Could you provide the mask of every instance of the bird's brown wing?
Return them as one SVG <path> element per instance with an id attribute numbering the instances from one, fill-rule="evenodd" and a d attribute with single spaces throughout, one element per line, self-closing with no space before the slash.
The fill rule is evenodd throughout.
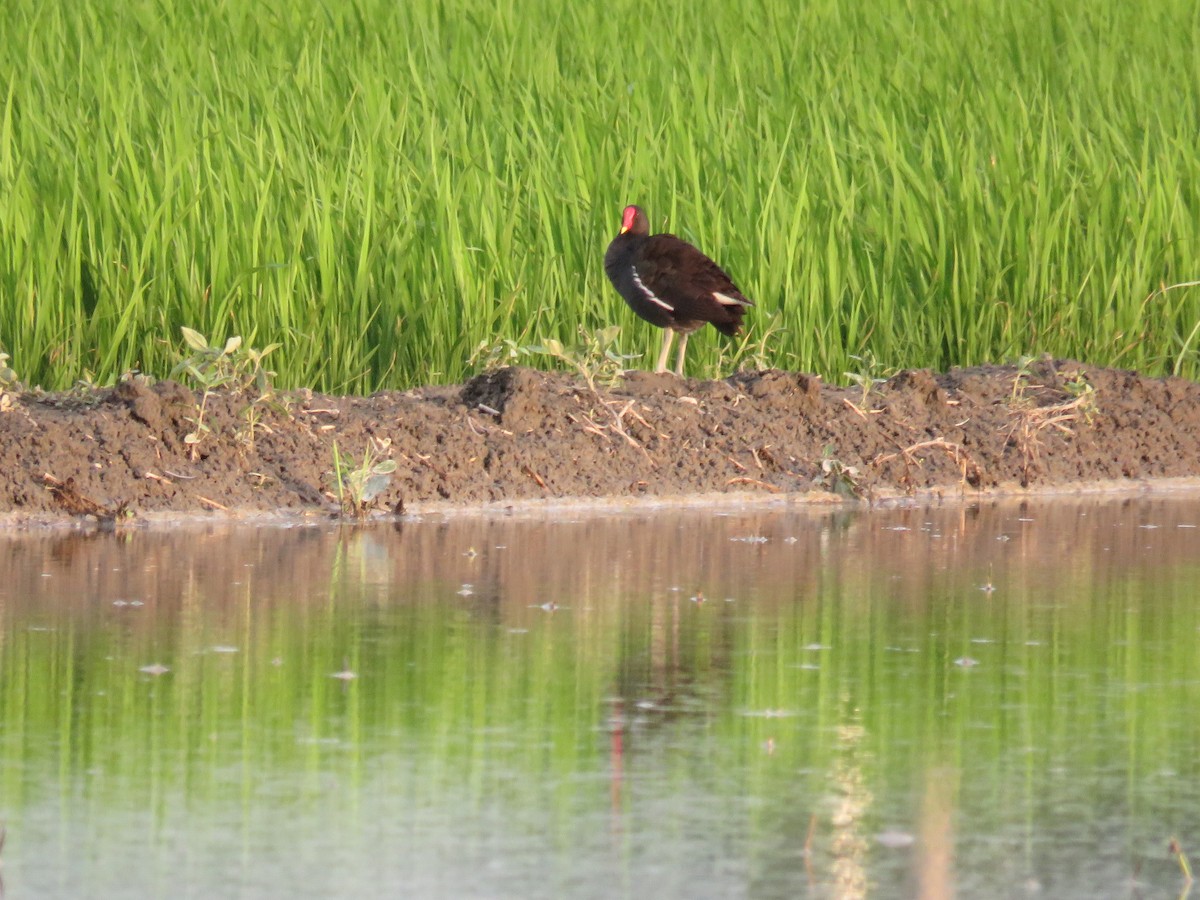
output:
<path id="1" fill-rule="evenodd" d="M 649 291 L 673 309 L 674 318 L 681 322 L 708 322 L 734 325 L 741 317 L 742 307 L 754 305 L 741 292 L 720 266 L 692 245 L 671 234 L 658 234 L 649 238 L 641 248 L 636 266 L 638 276 Z"/>

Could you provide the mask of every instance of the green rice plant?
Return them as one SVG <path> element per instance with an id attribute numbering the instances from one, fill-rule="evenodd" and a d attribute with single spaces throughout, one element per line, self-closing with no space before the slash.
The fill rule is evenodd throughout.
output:
<path id="1" fill-rule="evenodd" d="M 919 14 L 903 0 L 869 4 L 702 0 L 691 5 L 503 3 L 360 0 L 324 7 L 283 0 L 156 5 L 99 0 L 77 5 L 12 0 L 0 9 L 0 167 L 0 341 L 20 358 L 26 382 L 62 389 L 88 371 L 103 384 L 132 369 L 158 375 L 170 369 L 172 348 L 159 337 L 187 323 L 203 333 L 254 335 L 287 348 L 278 383 L 353 392 L 463 379 L 479 343 L 544 344 L 611 325 L 634 326 L 643 352 L 658 342 L 607 285 L 600 262 L 625 202 L 645 205 L 657 230 L 671 230 L 712 252 L 754 300 L 745 346 L 776 333 L 765 361 L 837 378 L 868 349 L 884 367 L 945 367 L 1045 354 L 1196 377 L 1200 263 L 1200 156 L 1195 154 L 1198 12 L 1189 0 L 936 3 Z M 689 362 L 708 376 L 727 374 L 724 343 L 697 338 Z"/>

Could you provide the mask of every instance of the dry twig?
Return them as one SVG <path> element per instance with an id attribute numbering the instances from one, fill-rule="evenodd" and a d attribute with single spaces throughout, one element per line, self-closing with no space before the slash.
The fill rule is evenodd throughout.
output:
<path id="1" fill-rule="evenodd" d="M 960 444 L 936 438 L 902 448 L 896 453 L 878 455 L 870 462 L 874 466 L 879 466 L 897 459 L 902 459 L 906 468 L 905 481 L 911 481 L 906 473 L 910 466 L 922 467 L 924 461 L 918 454 L 922 451 L 933 450 L 945 452 L 959 468 L 962 483 L 977 485 L 982 477 L 982 470 L 967 451 Z"/>
<path id="2" fill-rule="evenodd" d="M 726 483 L 727 486 L 738 484 L 744 484 L 763 488 L 773 493 L 779 493 L 781 488 L 767 482 L 743 476 L 729 479 Z"/>
<path id="3" fill-rule="evenodd" d="M 1013 410 L 1014 421 L 1008 426 L 1006 437 L 1007 442 L 1016 446 L 1022 457 L 1022 485 L 1028 486 L 1032 470 L 1039 458 L 1044 445 L 1041 435 L 1050 428 L 1068 436 L 1074 433 L 1072 423 L 1083 417 L 1089 416 L 1095 400 L 1093 394 L 1085 393 L 1065 402 L 1049 406 Z"/>

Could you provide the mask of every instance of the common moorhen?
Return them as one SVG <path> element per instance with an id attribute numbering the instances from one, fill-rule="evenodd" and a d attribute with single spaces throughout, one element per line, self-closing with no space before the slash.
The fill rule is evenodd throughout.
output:
<path id="1" fill-rule="evenodd" d="M 635 204 L 625 207 L 620 231 L 610 244 L 605 255 L 605 271 L 618 291 L 638 316 L 666 331 L 655 371 L 664 373 L 674 333 L 679 333 L 680 339 L 675 375 L 682 376 L 688 336 L 708 322 L 728 336 L 737 335 L 746 307 L 755 305 L 740 292 L 726 273 L 713 261 L 692 245 L 671 234 L 649 234 L 649 221 L 644 211 Z"/>

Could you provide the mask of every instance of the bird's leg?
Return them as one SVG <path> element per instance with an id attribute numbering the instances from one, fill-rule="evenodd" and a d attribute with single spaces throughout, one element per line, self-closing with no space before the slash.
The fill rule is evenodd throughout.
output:
<path id="1" fill-rule="evenodd" d="M 675 373 L 678 377 L 683 377 L 684 373 L 684 366 L 685 352 L 689 336 L 689 334 L 685 332 L 680 334 L 680 339 L 678 347 L 678 352 L 677 363 Z"/>
<path id="2" fill-rule="evenodd" d="M 669 327 L 664 329 L 664 338 L 660 354 L 655 369 L 655 373 L 663 373 L 667 372 L 667 359 L 669 354 L 670 346 L 674 337 L 674 331 Z"/>

